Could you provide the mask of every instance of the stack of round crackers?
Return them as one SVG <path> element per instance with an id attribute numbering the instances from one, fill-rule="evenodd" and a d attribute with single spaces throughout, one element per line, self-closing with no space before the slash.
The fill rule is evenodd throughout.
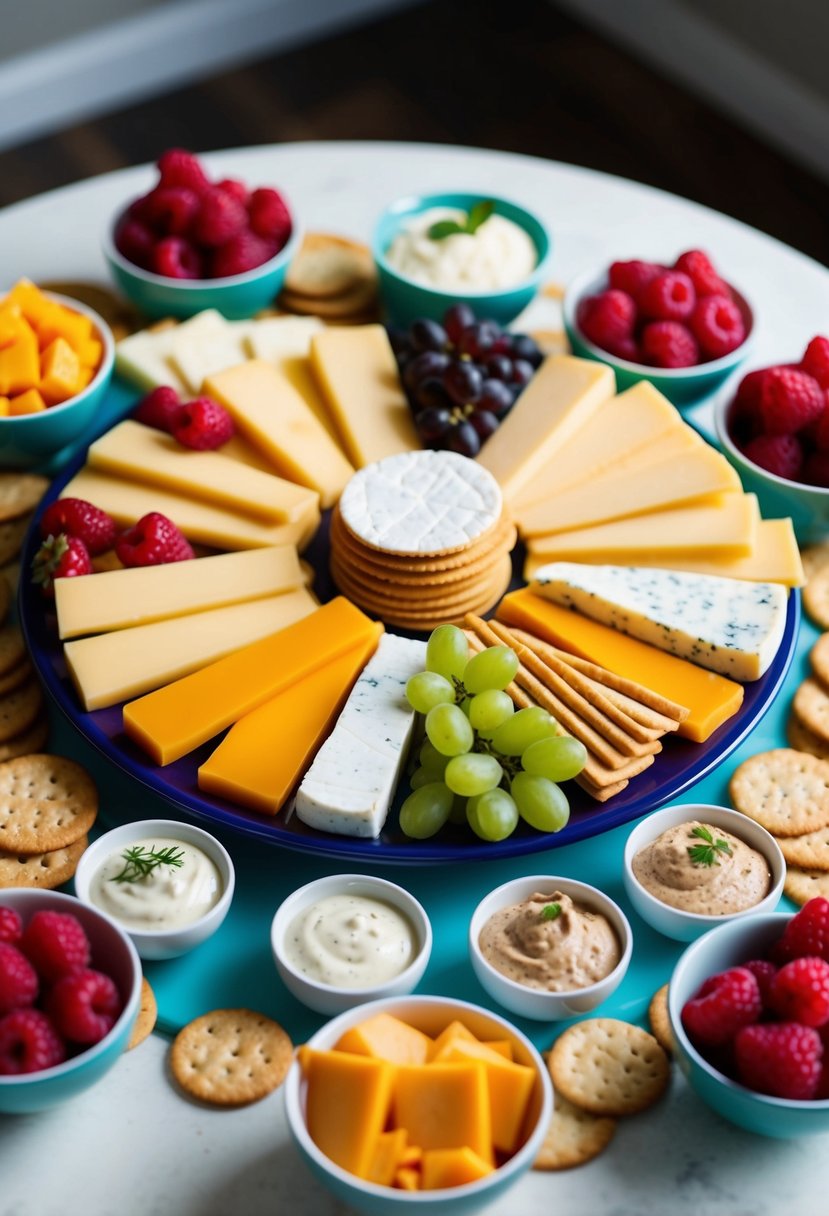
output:
<path id="1" fill-rule="evenodd" d="M 484 613 L 499 599 L 509 585 L 511 574 L 510 552 L 516 541 L 516 530 L 504 512 L 501 490 L 492 475 L 472 460 L 452 452 L 423 450 L 388 457 L 359 471 L 350 481 L 332 515 L 330 545 L 332 575 L 340 591 L 366 612 L 400 628 L 428 632 L 443 622 L 461 621 L 467 612 Z"/>
<path id="2" fill-rule="evenodd" d="M 364 324 L 378 320 L 377 276 L 371 252 L 366 246 L 346 238 L 324 233 L 307 233 L 288 270 L 279 300 L 280 306 L 289 312 L 316 316 L 331 323 L 348 324 Z"/>
<path id="3" fill-rule="evenodd" d="M 79 859 L 87 845 L 87 834 L 97 818 L 98 798 L 95 785 L 81 766 L 66 758 L 39 753 L 15 757 L 0 764 L 0 888 L 29 887 L 52 889 L 68 881 L 74 874 Z"/>

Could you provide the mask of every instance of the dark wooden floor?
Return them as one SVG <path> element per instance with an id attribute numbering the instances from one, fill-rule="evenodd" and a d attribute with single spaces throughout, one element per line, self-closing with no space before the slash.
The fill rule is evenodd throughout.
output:
<path id="1" fill-rule="evenodd" d="M 640 180 L 694 199 L 742 219 L 829 264 L 829 186 L 793 164 L 724 117 L 541 0 L 431 0 L 382 20 L 234 71 L 0 154 L 0 205 L 79 178 L 154 158 L 167 145 L 185 145 L 195 150 L 279 141 L 361 138 L 448 142 L 511 150 L 584 165 Z"/>

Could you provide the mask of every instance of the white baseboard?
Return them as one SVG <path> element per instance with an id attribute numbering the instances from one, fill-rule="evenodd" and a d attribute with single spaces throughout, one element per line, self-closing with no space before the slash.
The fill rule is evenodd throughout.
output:
<path id="1" fill-rule="evenodd" d="M 167 4 L 0 63 L 0 149 L 186 83 L 216 70 L 321 37 L 384 12 L 412 5 L 417 0 L 172 0 Z"/>
<path id="2" fill-rule="evenodd" d="M 825 179 L 829 179 L 829 103 L 794 78 L 685 5 L 671 0 L 554 0 L 557 6 L 614 38 L 660 70 L 725 111 L 762 138 Z"/>

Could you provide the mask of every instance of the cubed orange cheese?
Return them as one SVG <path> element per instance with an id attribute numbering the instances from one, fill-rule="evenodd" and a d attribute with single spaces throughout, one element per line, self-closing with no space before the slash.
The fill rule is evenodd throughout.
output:
<path id="1" fill-rule="evenodd" d="M 73 349 L 77 349 L 78 345 L 90 339 L 94 333 L 94 327 L 90 318 L 81 313 L 57 303 L 52 302 L 43 312 L 36 325 L 41 349 L 45 349 L 59 337 L 64 338 Z"/>
<path id="2" fill-rule="evenodd" d="M 374 634 L 374 623 L 344 597 L 337 597 L 303 620 L 269 637 L 240 649 L 225 658 L 124 706 L 124 731 L 159 764 L 167 764 L 195 748 L 310 673 L 326 665 Z"/>
<path id="3" fill-rule="evenodd" d="M 478 1180 L 493 1172 L 493 1165 L 467 1146 L 456 1148 L 426 1150 L 423 1155 L 420 1186 L 424 1190 L 431 1190 L 461 1186 Z"/>
<path id="4" fill-rule="evenodd" d="M 43 397 L 52 404 L 64 401 L 78 392 L 81 366 L 78 356 L 65 339 L 58 336 L 43 352 L 40 359 L 41 379 L 40 387 Z"/>
<path id="5" fill-rule="evenodd" d="M 486 1070 L 480 1062 L 398 1066 L 396 1072 L 392 1108 L 392 1126 L 405 1128 L 411 1141 L 421 1145 L 425 1149 L 469 1146 L 487 1161 L 492 1161 L 492 1126 Z"/>
<path id="6" fill-rule="evenodd" d="M 443 1050 L 456 1039 L 460 1039 L 470 1042 L 477 1042 L 476 1036 L 470 1031 L 464 1022 L 456 1019 L 449 1023 L 433 1041 L 428 1057 L 429 1061 L 439 1058 Z"/>
<path id="7" fill-rule="evenodd" d="M 75 349 L 80 362 L 84 366 L 94 369 L 98 367 L 101 361 L 103 353 L 103 345 L 96 337 L 90 337 L 79 342 Z"/>
<path id="8" fill-rule="evenodd" d="M 19 394 L 38 386 L 40 378 L 40 365 L 37 339 L 31 331 L 25 330 L 10 344 L 0 349 L 0 393 L 7 395 Z"/>
<path id="9" fill-rule="evenodd" d="M 367 1179 L 372 1168 L 377 1141 L 384 1130 L 390 1107 L 394 1068 L 385 1061 L 336 1051 L 317 1051 L 306 1048 L 301 1055 L 301 1062 L 307 1081 L 306 1116 L 308 1131 L 318 1148 L 336 1164 L 361 1178 Z"/>
<path id="10" fill-rule="evenodd" d="M 393 1184 L 397 1189 L 408 1191 L 418 1191 L 420 1188 L 420 1173 L 418 1169 L 406 1166 L 402 1166 L 395 1172 Z"/>
<path id="11" fill-rule="evenodd" d="M 379 1185 L 392 1186 L 397 1169 L 404 1164 L 403 1159 L 407 1145 L 407 1134 L 405 1129 L 399 1128 L 391 1131 L 383 1132 L 377 1137 L 368 1170 L 367 1180 Z"/>
<path id="12" fill-rule="evenodd" d="M 21 333 L 26 332 L 29 327 L 22 315 L 19 305 L 3 304 L 0 308 L 0 348 L 10 345 L 19 337 Z"/>
<path id="13" fill-rule="evenodd" d="M 434 1062 L 469 1062 L 478 1061 L 485 1066 L 489 1091 L 492 1126 L 492 1141 L 495 1148 L 511 1154 L 519 1145 L 528 1105 L 534 1085 L 535 1076 L 532 1068 L 506 1060 L 497 1052 L 480 1042 L 456 1038 L 446 1044 L 433 1058 Z"/>
<path id="14" fill-rule="evenodd" d="M 431 1039 L 421 1031 L 392 1015 L 381 1013 L 358 1023 L 343 1034 L 336 1044 L 338 1050 L 381 1058 L 398 1065 L 426 1063 L 433 1045 Z"/>
<path id="15" fill-rule="evenodd" d="M 743 700 L 743 686 L 722 676 L 704 669 L 537 596 L 524 588 L 505 596 L 497 610 L 498 619 L 527 631 L 552 644 L 608 669 L 616 674 L 635 681 L 688 708 L 691 712 L 678 729 L 678 734 L 698 742 L 704 741 L 723 723 L 737 712 Z"/>
<path id="16" fill-rule="evenodd" d="M 48 313 L 57 306 L 33 283 L 26 279 L 20 279 L 5 298 L 4 305 L 16 305 L 32 327 L 39 329 Z"/>
<path id="17" fill-rule="evenodd" d="M 383 627 L 377 622 L 373 630 L 358 646 L 292 685 L 276 697 L 240 719 L 230 730 L 217 748 L 198 770 L 199 788 L 259 812 L 274 815 L 279 811 L 309 765 L 324 738 L 329 734 L 351 688 L 376 646 Z"/>
<path id="18" fill-rule="evenodd" d="M 46 410 L 46 403 L 37 389 L 33 388 L 18 395 L 9 398 L 9 415 L 16 416 L 38 413 Z"/>
<path id="19" fill-rule="evenodd" d="M 484 1045 L 504 1058 L 510 1061 L 513 1061 L 513 1052 L 512 1045 L 509 1040 L 484 1040 Z"/>

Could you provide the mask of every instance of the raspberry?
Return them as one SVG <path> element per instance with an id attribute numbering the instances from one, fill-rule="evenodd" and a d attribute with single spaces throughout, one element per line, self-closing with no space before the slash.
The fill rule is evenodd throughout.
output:
<path id="1" fill-rule="evenodd" d="M 812 438 L 815 445 L 821 452 L 829 452 L 829 391 L 825 391 L 825 395 L 827 403 L 823 411 L 814 424 L 811 433 Z"/>
<path id="2" fill-rule="evenodd" d="M 154 246 L 152 260 L 152 270 L 162 276 L 180 279 L 199 279 L 205 276 L 201 254 L 190 242 L 181 237 L 171 236 L 164 238 Z"/>
<path id="3" fill-rule="evenodd" d="M 703 297 L 709 295 L 720 295 L 729 296 L 729 290 L 727 286 L 717 273 L 707 254 L 699 250 L 691 250 L 683 253 L 676 260 L 674 269 L 682 272 L 690 278 L 698 297 Z"/>
<path id="4" fill-rule="evenodd" d="M 697 301 L 690 318 L 689 325 L 697 340 L 704 355 L 711 359 L 721 358 L 736 349 L 745 340 L 746 332 L 743 316 L 735 302 L 725 295 L 709 295 Z"/>
<path id="5" fill-rule="evenodd" d="M 40 523 L 40 533 L 43 538 L 60 533 L 80 539 L 85 545 L 90 555 L 98 555 L 110 549 L 114 543 L 116 534 L 116 525 L 108 514 L 88 501 L 77 498 L 69 497 L 56 500 L 43 513 Z"/>
<path id="6" fill-rule="evenodd" d="M 642 288 L 638 302 L 643 316 L 656 320 L 681 321 L 690 317 L 696 302 L 696 292 L 689 276 L 679 271 L 668 270 L 661 272 L 653 278 Z"/>
<path id="7" fill-rule="evenodd" d="M 160 185 L 142 200 L 140 219 L 165 236 L 186 234 L 199 208 L 199 195 L 186 187 Z"/>
<path id="8" fill-rule="evenodd" d="M 747 374 L 741 380 L 729 410 L 728 417 L 729 432 L 740 446 L 760 433 L 761 423 L 759 409 L 761 393 L 767 369 L 758 369 Z"/>
<path id="9" fill-rule="evenodd" d="M 8 1013 L 15 1009 L 32 1005 L 36 999 L 39 987 L 37 974 L 26 956 L 15 946 L 6 942 L 0 942 L 0 1016 Z"/>
<path id="10" fill-rule="evenodd" d="M 146 395 L 139 404 L 133 416 L 138 421 L 143 424 L 172 434 L 173 422 L 181 407 L 181 402 L 177 391 L 170 386 L 159 386 Z"/>
<path id="11" fill-rule="evenodd" d="M 161 184 L 165 186 L 186 188 L 200 195 L 209 187 L 209 180 L 198 159 L 192 152 L 179 148 L 171 148 L 164 152 L 157 162 Z"/>
<path id="12" fill-rule="evenodd" d="M 229 277 L 245 273 L 261 265 L 275 255 L 276 249 L 274 242 L 265 239 L 247 229 L 243 230 L 212 252 L 211 273 L 213 277 L 220 278 Z"/>
<path id="13" fill-rule="evenodd" d="M 45 595 L 53 595 L 53 583 L 56 578 L 80 576 L 92 573 L 93 568 L 89 552 L 81 539 L 62 533 L 48 536 L 42 543 L 32 560 L 32 581 L 41 588 Z"/>
<path id="14" fill-rule="evenodd" d="M 142 222 L 135 218 L 129 217 L 118 226 L 114 239 L 116 249 L 131 263 L 145 269 L 150 269 L 152 265 L 155 239 L 150 229 Z"/>
<path id="15" fill-rule="evenodd" d="M 198 450 L 209 450 L 219 448 L 231 438 L 235 430 L 232 418 L 226 409 L 209 397 L 202 397 L 181 406 L 173 424 L 173 434 L 177 441 L 186 447 Z"/>
<path id="16" fill-rule="evenodd" d="M 62 978 L 55 983 L 48 995 L 46 1002 L 47 1011 L 59 1033 L 73 1042 L 90 1045 L 98 1042 L 109 1032 L 121 1012 L 122 1002 L 116 985 L 110 977 L 98 971 L 86 969 Z"/>
<path id="17" fill-rule="evenodd" d="M 820 1080 L 823 1049 L 820 1038 L 814 1029 L 791 1022 L 745 1026 L 736 1034 L 735 1051 L 738 1079 L 748 1088 L 782 1098 L 797 1100 L 808 1100 L 814 1097 Z"/>
<path id="18" fill-rule="evenodd" d="M 44 982 L 50 983 L 65 975 L 88 967 L 90 959 L 90 945 L 83 927 L 78 919 L 71 914 L 45 910 L 36 912 L 25 929 L 21 942 L 21 948 Z"/>
<path id="19" fill-rule="evenodd" d="M 764 1007 L 768 1005 L 769 994 L 772 981 L 777 973 L 777 969 L 773 963 L 765 959 L 755 959 L 740 965 L 752 973 L 757 981 Z"/>
<path id="20" fill-rule="evenodd" d="M 614 354 L 620 353 L 620 348 L 627 349 L 633 338 L 633 331 L 636 319 L 636 306 L 632 297 L 623 291 L 611 289 L 584 300 L 579 308 L 578 322 L 586 338 L 602 349 Z"/>
<path id="21" fill-rule="evenodd" d="M 276 240 L 277 250 L 283 247 L 291 234 L 292 222 L 288 208 L 279 192 L 271 188 L 259 188 L 251 194 L 248 206 L 249 227 L 259 236 Z"/>
<path id="22" fill-rule="evenodd" d="M 794 434 L 818 418 L 826 406 L 824 394 L 816 380 L 808 374 L 789 367 L 775 367 L 768 370 L 763 384 L 760 402 L 760 413 L 764 431 L 771 435 Z"/>
<path id="23" fill-rule="evenodd" d="M 808 901 L 792 918 L 787 924 L 780 943 L 782 955 L 789 960 L 802 957 L 819 957 L 829 963 L 829 900 L 819 896 Z"/>
<path id="24" fill-rule="evenodd" d="M 198 211 L 192 226 L 191 234 L 194 240 L 205 247 L 219 247 L 247 226 L 247 216 L 244 205 L 233 194 L 214 186 L 209 188 L 202 194 Z"/>
<path id="25" fill-rule="evenodd" d="M 651 280 L 664 271 L 664 267 L 656 264 L 640 260 L 632 260 L 621 262 L 615 262 L 611 264 L 609 272 L 609 284 L 610 288 L 625 292 L 637 301 L 642 290 Z"/>
<path id="26" fill-rule="evenodd" d="M 692 366 L 700 362 L 700 353 L 695 339 L 686 326 L 676 321 L 654 321 L 645 326 L 641 335 L 641 345 L 643 361 L 657 367 L 674 368 Z"/>
<path id="27" fill-rule="evenodd" d="M 761 434 L 748 442 L 742 449 L 747 458 L 755 464 L 778 476 L 791 480 L 799 480 L 803 462 L 803 450 L 795 435 L 771 435 Z"/>
<path id="28" fill-rule="evenodd" d="M 154 512 L 144 516 L 133 526 L 122 533 L 116 544 L 116 554 L 126 567 L 154 565 L 192 559 L 194 555 L 192 548 L 175 524 L 162 514 Z"/>
<path id="29" fill-rule="evenodd" d="M 777 973 L 770 986 L 768 1003 L 771 1009 L 779 1018 L 815 1028 L 829 1022 L 829 963 L 818 957 L 801 957 L 786 964 Z"/>
<path id="30" fill-rule="evenodd" d="M 0 1020 L 0 1074 L 8 1076 L 40 1071 L 61 1063 L 66 1057 L 65 1046 L 48 1017 L 38 1009 L 22 1009 L 10 1013 Z"/>
<path id="31" fill-rule="evenodd" d="M 812 452 L 806 459 L 801 470 L 798 480 L 813 485 L 824 488 L 829 488 L 829 452 Z"/>
<path id="32" fill-rule="evenodd" d="M 247 207 L 250 195 L 248 189 L 243 182 L 236 179 L 227 178 L 222 180 L 217 183 L 217 188 L 236 197 L 243 206 Z"/>
<path id="33" fill-rule="evenodd" d="M 829 338 L 822 336 L 816 336 L 809 343 L 804 354 L 801 364 L 802 369 L 816 380 L 824 390 L 829 389 Z"/>
<path id="34" fill-rule="evenodd" d="M 0 905 L 0 942 L 15 944 L 19 942 L 22 936 L 23 928 L 22 920 L 16 910 L 10 907 Z"/>
<path id="35" fill-rule="evenodd" d="M 762 1003 L 757 979 L 751 971 L 740 966 L 707 978 L 695 996 L 686 1002 L 681 1015 L 683 1025 L 694 1043 L 709 1046 L 723 1045 L 733 1038 L 739 1029 L 756 1022 L 762 1012 Z"/>

